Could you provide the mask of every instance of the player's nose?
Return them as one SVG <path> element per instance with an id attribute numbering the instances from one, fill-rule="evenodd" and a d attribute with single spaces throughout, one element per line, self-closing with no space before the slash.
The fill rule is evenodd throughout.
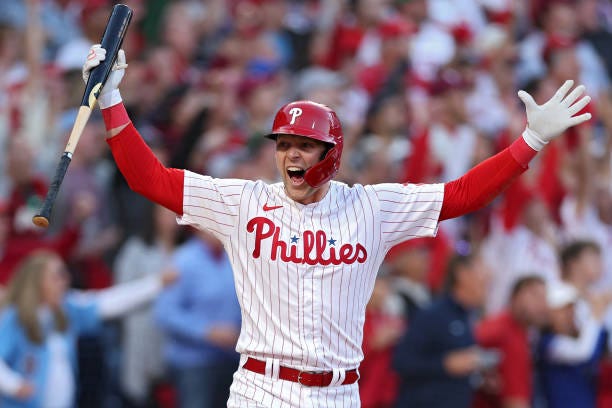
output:
<path id="1" fill-rule="evenodd" d="M 287 153 L 288 157 L 292 159 L 296 159 L 300 157 L 300 152 L 297 146 L 292 146 L 288 149 Z"/>

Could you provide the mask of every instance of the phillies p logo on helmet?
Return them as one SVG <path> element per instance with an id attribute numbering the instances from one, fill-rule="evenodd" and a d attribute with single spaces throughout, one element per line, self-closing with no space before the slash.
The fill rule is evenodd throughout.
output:
<path id="1" fill-rule="evenodd" d="M 296 124 L 295 123 L 295 121 L 297 117 L 301 116 L 303 112 L 301 108 L 297 107 L 294 107 L 290 109 L 289 112 L 292 116 L 290 123 L 290 125 Z"/>

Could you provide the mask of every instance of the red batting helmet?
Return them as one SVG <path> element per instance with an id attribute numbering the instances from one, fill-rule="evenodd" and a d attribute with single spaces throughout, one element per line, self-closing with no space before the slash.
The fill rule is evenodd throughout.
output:
<path id="1" fill-rule="evenodd" d="M 312 187 L 317 188 L 334 177 L 339 169 L 343 145 L 343 135 L 340 122 L 335 112 L 325 105 L 309 101 L 296 101 L 287 104 L 280 108 L 274 119 L 272 131 L 267 137 L 274 138 L 280 134 L 286 134 L 302 136 L 328 143 L 332 146 L 321 161 L 306 171 L 304 179 Z"/>

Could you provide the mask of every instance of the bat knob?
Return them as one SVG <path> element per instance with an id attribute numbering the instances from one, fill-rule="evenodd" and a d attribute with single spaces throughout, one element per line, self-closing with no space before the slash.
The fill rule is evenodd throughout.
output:
<path id="1" fill-rule="evenodd" d="M 35 215 L 37 216 L 33 216 L 32 221 L 34 224 L 35 225 L 42 228 L 47 228 L 49 225 L 49 221 L 46 217 L 39 215 Z"/>

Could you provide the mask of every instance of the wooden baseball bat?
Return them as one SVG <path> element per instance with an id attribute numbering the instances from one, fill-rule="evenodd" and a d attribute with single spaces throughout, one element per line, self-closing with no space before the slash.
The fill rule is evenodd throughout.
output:
<path id="1" fill-rule="evenodd" d="M 131 9 L 125 5 L 119 4 L 114 6 L 101 39 L 101 46 L 106 49 L 106 58 L 96 67 L 91 70 L 77 115 L 66 146 L 60 160 L 44 201 L 38 214 L 34 216 L 32 220 L 35 225 L 45 228 L 49 227 L 49 219 L 61 185 L 81 135 L 96 103 L 101 90 L 108 78 L 115 62 L 133 13 Z"/>

